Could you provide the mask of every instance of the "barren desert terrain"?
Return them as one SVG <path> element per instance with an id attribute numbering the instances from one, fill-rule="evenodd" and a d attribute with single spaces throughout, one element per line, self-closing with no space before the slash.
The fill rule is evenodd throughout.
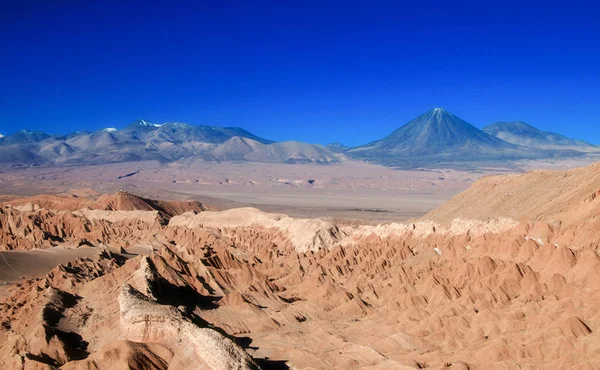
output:
<path id="1" fill-rule="evenodd" d="M 600 163 L 583 168 L 486 177 L 435 210 L 409 223 L 340 223 L 328 218 L 302 218 L 245 207 L 217 211 L 201 202 L 153 201 L 123 191 L 110 195 L 47 195 L 31 197 L 5 196 L 0 211 L 3 291 L 1 307 L 0 363 L 11 369 L 59 368 L 64 369 L 332 369 L 595 369 L 600 367 L 598 301 L 600 270 L 598 222 L 600 211 Z M 93 189 L 94 181 L 83 173 L 78 188 Z M 21 262 L 26 255 L 37 261 L 35 269 Z M 49 171 L 36 176 L 54 176 Z M 147 168 L 131 178 L 151 171 Z"/>
<path id="2" fill-rule="evenodd" d="M 16 170 L 6 170 L 0 173 L 0 194 L 26 195 L 43 194 L 75 194 L 81 196 L 96 196 L 124 190 L 137 194 L 158 199 L 197 200 L 220 209 L 224 209 L 248 206 L 271 212 L 279 212 L 299 217 L 323 217 L 387 221 L 401 221 L 420 216 L 437 207 L 457 193 L 465 189 L 482 176 L 503 171 L 498 169 L 471 172 L 446 169 L 415 171 L 402 171 L 354 161 L 346 161 L 337 165 L 324 165 L 308 164 L 300 165 L 241 162 L 216 163 L 197 160 L 183 160 L 164 165 L 153 161 L 103 165 L 70 167 L 35 167 Z"/>
<path id="3" fill-rule="evenodd" d="M 283 1 L 1 1 L 0 18 L 0 370 L 600 370 L 600 47 L 600 2 L 454 1 Z"/>

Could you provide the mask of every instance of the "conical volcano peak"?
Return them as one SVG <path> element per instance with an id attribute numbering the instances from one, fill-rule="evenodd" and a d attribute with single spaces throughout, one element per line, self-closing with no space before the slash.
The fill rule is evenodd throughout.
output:
<path id="1" fill-rule="evenodd" d="M 416 119 L 421 118 L 424 120 L 427 120 L 442 121 L 451 119 L 456 116 L 451 113 L 445 109 L 440 107 L 436 107 L 426 112 L 421 116 Z"/>
<path id="2" fill-rule="evenodd" d="M 391 159 L 398 159 L 393 163 L 400 163 L 403 157 L 405 161 L 413 161 L 420 156 L 428 161 L 446 160 L 458 155 L 464 155 L 473 158 L 489 158 L 508 149 L 512 151 L 514 146 L 484 132 L 444 109 L 438 107 L 430 110 L 412 120 L 399 128 L 383 139 L 379 140 L 349 151 L 353 155 L 360 157 L 374 158 L 384 163 L 391 163 Z"/>
<path id="3" fill-rule="evenodd" d="M 429 113 L 444 115 L 450 115 L 450 111 L 449 113 L 446 109 L 440 107 L 436 107 L 429 111 Z"/>
<path id="4" fill-rule="evenodd" d="M 445 109 L 440 107 L 436 107 L 425 113 L 425 115 L 427 115 L 435 117 L 444 117 L 442 118 L 449 117 L 455 117 L 452 113 Z"/>

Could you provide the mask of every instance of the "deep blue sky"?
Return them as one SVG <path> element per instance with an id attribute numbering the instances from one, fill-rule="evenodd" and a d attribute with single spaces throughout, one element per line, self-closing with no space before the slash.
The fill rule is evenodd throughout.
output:
<path id="1" fill-rule="evenodd" d="M 600 9 L 591 2 L 565 1 L 560 5 L 529 1 L 261 1 L 157 1 L 0 0 L 0 133 L 6 134 L 25 128 L 55 133 L 123 126 L 140 117 L 155 122 L 173 121 L 224 126 L 239 126 L 261 136 L 276 140 L 297 140 L 320 143 L 336 141 L 351 145 L 377 140 L 432 107 L 443 107 L 478 127 L 500 120 L 522 120 L 538 127 L 600 144 Z"/>

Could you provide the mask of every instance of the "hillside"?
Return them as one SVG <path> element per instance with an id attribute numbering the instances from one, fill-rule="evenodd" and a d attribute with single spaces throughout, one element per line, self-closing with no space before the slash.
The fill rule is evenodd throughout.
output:
<path id="1" fill-rule="evenodd" d="M 270 145 L 258 147 L 244 157 L 248 160 L 257 162 L 274 163 L 301 164 L 307 163 L 326 164 L 330 164 L 339 162 L 336 156 L 329 150 L 323 146 L 310 144 L 299 142 L 288 141 L 288 142 L 275 143 Z"/>
<path id="2" fill-rule="evenodd" d="M 600 152 L 600 147 L 578 140 L 574 140 L 559 134 L 540 130 L 530 125 L 520 121 L 515 122 L 496 122 L 484 128 L 483 131 L 498 138 L 510 143 L 526 147 L 544 149 L 570 149 L 585 152 Z"/>
<path id="3" fill-rule="evenodd" d="M 120 191 L 114 194 L 101 196 L 97 199 L 90 199 L 75 197 L 70 197 L 51 195 L 42 195 L 30 197 L 16 197 L 4 202 L 4 205 L 34 210 L 45 209 L 60 211 L 75 211 L 83 209 L 110 211 L 142 211 L 157 212 L 160 220 L 167 221 L 173 216 L 188 212 L 197 213 L 209 209 L 201 203 L 196 201 L 177 201 L 171 200 L 167 201 L 144 198 L 124 191 Z"/>
<path id="4" fill-rule="evenodd" d="M 467 190 L 459 194 L 442 206 L 422 218 L 448 224 L 455 218 L 486 220 L 503 217 L 518 220 L 570 223 L 594 217 L 600 214 L 600 162 L 587 167 L 564 171 L 538 171 L 522 174 L 486 177 L 477 181 Z"/>

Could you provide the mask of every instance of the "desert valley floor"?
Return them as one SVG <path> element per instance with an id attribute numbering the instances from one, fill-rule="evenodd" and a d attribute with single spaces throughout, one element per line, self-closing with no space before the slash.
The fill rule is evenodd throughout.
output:
<path id="1" fill-rule="evenodd" d="M 146 162 L 74 167 L 34 167 L 0 173 L 0 194 L 30 195 L 37 194 L 74 194 L 82 196 L 95 196 L 112 193 L 121 190 L 153 198 L 163 199 L 196 200 L 221 209 L 249 206 L 272 212 L 281 212 L 298 217 L 334 217 L 398 221 L 420 216 L 437 207 L 456 193 L 465 189 L 474 181 L 483 175 L 496 172 L 483 171 L 471 172 L 450 170 L 416 171 L 402 171 L 351 161 L 338 165 L 295 165 L 242 162 L 238 163 L 219 163 L 199 161 L 180 161 L 166 165 L 150 161 Z"/>
<path id="2" fill-rule="evenodd" d="M 477 179 L 489 175 L 515 172 L 515 168 L 496 168 L 462 171 L 448 169 L 426 170 L 397 170 L 355 161 L 346 161 L 337 165 L 324 165 L 308 164 L 298 165 L 243 162 L 226 162 L 220 163 L 190 160 L 183 160 L 165 165 L 155 161 L 67 167 L 36 167 L 16 169 L 0 169 L 0 192 L 7 199 L 11 196 L 27 196 L 43 194 L 89 197 L 115 193 L 120 190 L 155 199 L 196 200 L 218 209 L 253 207 L 266 211 L 284 213 L 291 216 L 311 218 L 318 217 L 380 221 L 402 221 L 421 216 L 438 207 L 457 193 L 467 189 Z M 541 168 L 564 169 L 587 165 L 600 158 L 590 156 L 571 160 L 549 161 L 524 161 L 517 164 L 521 171 Z"/>
<path id="3" fill-rule="evenodd" d="M 485 176 L 491 172 L 427 171 L 394 171 L 362 164 L 354 177 L 346 167 L 259 166 L 255 168 L 189 163 L 158 170 L 154 163 L 130 164 L 64 169 L 32 168 L 0 173 L 4 194 L 0 202 L 0 281 L 0 364 L 9 369 L 423 369 L 600 369 L 600 284 L 600 163 L 576 169 Z"/>

